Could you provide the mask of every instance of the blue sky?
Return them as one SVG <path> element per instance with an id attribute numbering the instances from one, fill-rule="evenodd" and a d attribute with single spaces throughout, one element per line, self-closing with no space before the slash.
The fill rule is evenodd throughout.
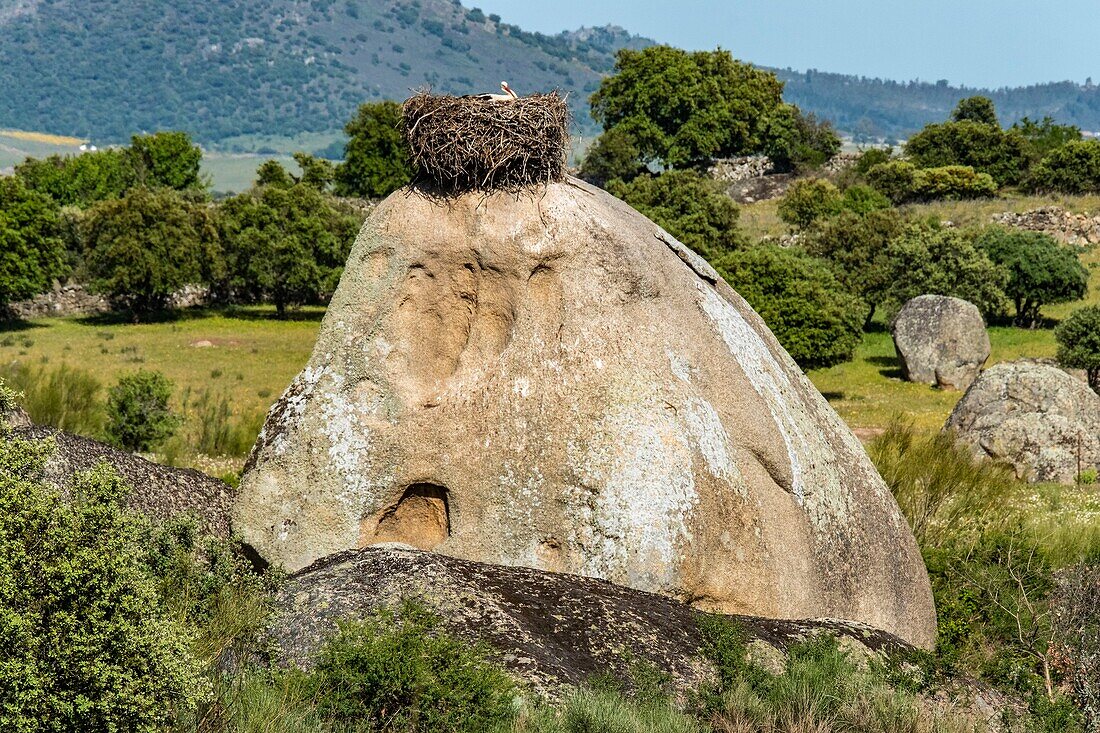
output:
<path id="1" fill-rule="evenodd" d="M 914 0 L 902 3 L 892 0 L 643 0 L 464 0 L 523 28 L 551 34 L 585 25 L 615 24 L 659 41 L 690 49 L 727 48 L 740 58 L 764 65 L 839 72 L 904 80 L 948 80 L 953 84 L 990 87 L 1011 86 L 1069 79 L 1080 83 L 1090 76 L 1100 83 L 1100 0 L 1029 0 Z"/>

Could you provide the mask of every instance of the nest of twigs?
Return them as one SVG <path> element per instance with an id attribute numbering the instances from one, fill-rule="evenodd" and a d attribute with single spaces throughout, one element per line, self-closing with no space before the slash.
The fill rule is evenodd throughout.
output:
<path id="1" fill-rule="evenodd" d="M 528 186 L 564 180 L 569 138 L 569 113 L 564 99 L 556 93 L 531 95 L 507 103 L 474 98 L 419 93 L 404 102 L 402 125 L 417 183 L 444 192 L 475 190 L 516 190 Z"/>

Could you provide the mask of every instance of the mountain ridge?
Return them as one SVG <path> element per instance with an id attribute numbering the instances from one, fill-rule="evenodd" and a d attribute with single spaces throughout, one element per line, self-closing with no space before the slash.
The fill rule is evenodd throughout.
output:
<path id="1" fill-rule="evenodd" d="M 363 101 L 405 98 L 410 90 L 429 86 L 440 92 L 460 94 L 495 90 L 502 78 L 522 93 L 555 88 L 567 93 L 579 134 L 596 133 L 586 102 L 622 47 L 640 48 L 656 43 L 613 25 L 550 34 L 532 33 L 455 0 L 260 0 L 199 4 L 167 0 L 0 0 L 0 128 L 43 130 L 109 143 L 125 141 L 134 132 L 182 128 L 208 146 L 230 138 L 337 131 Z M 902 137 L 929 122 L 945 119 L 959 98 L 979 93 L 993 97 L 1004 122 L 1047 115 L 1087 130 L 1100 130 L 1100 93 L 1095 86 L 1062 82 L 999 90 L 953 87 L 945 83 L 900 82 L 824 72 L 768 68 L 786 83 L 786 98 L 862 140 Z"/>

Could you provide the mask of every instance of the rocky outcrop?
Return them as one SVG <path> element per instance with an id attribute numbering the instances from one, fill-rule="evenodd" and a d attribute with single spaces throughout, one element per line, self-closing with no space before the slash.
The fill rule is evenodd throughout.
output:
<path id="1" fill-rule="evenodd" d="M 248 463 L 234 511 L 234 528 L 265 558 L 293 572 L 337 551 L 395 541 L 470 560 L 580 574 L 681 599 L 705 609 L 780 618 L 833 617 L 865 622 L 919 644 L 931 644 L 936 626 L 928 580 L 915 541 L 893 498 L 856 439 L 751 309 L 705 262 L 650 221 L 601 190 L 571 179 L 525 195 L 471 193 L 440 199 L 412 190 L 399 191 L 378 206 L 359 235 L 321 328 L 311 361 L 272 408 Z"/>
<path id="2" fill-rule="evenodd" d="M 52 439 L 56 447 L 47 463 L 45 479 L 64 493 L 71 485 L 74 472 L 90 470 L 105 461 L 133 488 L 126 501 L 129 507 L 158 521 L 184 515 L 194 516 L 203 531 L 222 538 L 230 536 L 229 515 L 234 493 L 232 486 L 197 471 L 163 466 L 87 438 L 41 426 L 31 426 L 12 430 L 13 435 L 27 439 Z"/>
<path id="3" fill-rule="evenodd" d="M 1082 247 L 1093 245 L 1100 243 L 1100 216 L 1091 216 L 1083 214 L 1075 214 L 1056 206 L 1049 206 L 1022 213 L 1006 212 L 992 216 L 992 220 L 996 223 L 1026 230 L 1044 232 L 1065 243 Z"/>
<path id="4" fill-rule="evenodd" d="M 712 673 L 700 650 L 699 613 L 687 605 L 665 597 L 617 586 L 601 580 L 522 568 L 488 565 L 405 548 L 378 546 L 331 556 L 292 576 L 278 593 L 276 619 L 270 631 L 278 663 L 309 667 L 324 640 L 336 629 L 337 621 L 361 618 L 380 608 L 396 609 L 404 599 L 415 599 L 437 614 L 450 632 L 466 640 L 488 644 L 504 667 L 539 691 L 552 694 L 563 686 L 582 684 L 595 675 L 610 674 L 622 680 L 630 680 L 630 668 L 641 660 L 669 673 L 676 687 L 695 691 Z M 843 645 L 858 653 L 888 655 L 909 649 L 898 637 L 857 624 L 834 621 L 780 621 L 748 617 L 733 617 L 750 639 L 749 650 L 761 661 L 777 658 L 790 644 L 822 631 L 839 635 Z"/>
<path id="5" fill-rule="evenodd" d="M 956 406 L 945 425 L 977 456 L 985 456 L 1012 464 L 1018 477 L 1034 481 L 1053 481 L 1069 484 L 1077 480 L 1079 470 L 1100 466 L 1100 397 L 1091 391 L 1088 386 L 1052 365 L 1029 361 L 997 364 L 983 372 Z"/>
<path id="6" fill-rule="evenodd" d="M 966 390 L 977 376 L 990 353 L 990 342 L 981 313 L 976 306 L 962 299 L 939 295 L 922 295 L 908 301 L 898 312 L 890 326 L 896 351 L 905 378 L 910 381 L 934 385 L 944 389 L 955 390 Z"/>
<path id="7" fill-rule="evenodd" d="M 726 183 L 737 183 L 755 178 L 759 178 L 774 172 L 774 164 L 768 156 L 756 156 L 744 156 L 733 158 L 716 160 L 708 171 L 708 176 L 715 180 Z"/>

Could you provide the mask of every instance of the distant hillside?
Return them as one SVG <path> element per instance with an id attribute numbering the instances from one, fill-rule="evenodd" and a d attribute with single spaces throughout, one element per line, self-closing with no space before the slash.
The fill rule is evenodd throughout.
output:
<path id="1" fill-rule="evenodd" d="M 1025 116 L 1041 118 L 1048 115 L 1065 124 L 1073 124 L 1087 131 L 1100 131 L 1100 88 L 1092 84 L 1080 85 L 1066 81 L 1023 87 L 992 90 L 951 86 L 945 82 L 899 82 L 815 71 L 800 72 L 789 69 L 769 69 L 785 82 L 785 99 L 832 122 L 837 128 L 861 137 L 886 137 L 903 138 L 927 124 L 945 120 L 960 99 L 977 94 L 988 96 L 994 100 L 1002 124 L 1008 125 Z"/>
<path id="2" fill-rule="evenodd" d="M 136 131 L 172 128 L 185 130 L 209 143 L 236 135 L 283 135 L 341 128 L 362 100 L 407 97 L 410 89 L 430 84 L 438 91 L 460 93 L 497 90 L 501 79 L 509 80 L 518 91 L 558 89 L 569 92 L 580 123 L 589 125 L 587 97 L 612 65 L 617 48 L 652 44 L 611 26 L 549 36 L 528 32 L 450 0 L 267 0 L 200 2 L 163 0 L 0 0 L 0 128 L 43 130 L 106 142 L 123 141 Z"/>
<path id="3" fill-rule="evenodd" d="M 495 91 L 502 78 L 522 92 L 555 88 L 565 91 L 583 132 L 593 132 L 586 101 L 602 75 L 611 70 L 616 49 L 653 44 L 614 26 L 550 35 L 528 32 L 452 0 L 222 0 L 207 3 L 178 0 L 0 0 L 0 128 L 39 130 L 91 139 L 98 143 L 126 141 L 133 132 L 183 128 L 207 145 L 242 136 L 290 136 L 339 130 L 363 100 L 405 97 L 411 89 L 430 84 L 437 91 L 456 93 Z M 811 71 L 774 70 L 787 84 L 787 98 L 844 130 L 868 137 L 904 137 L 928 122 L 944 119 L 959 98 L 978 92 L 993 95 L 1004 121 L 1047 114 L 1090 130 L 1100 130 L 1100 91 L 1067 82 L 988 92 L 939 84 L 895 82 Z"/>

